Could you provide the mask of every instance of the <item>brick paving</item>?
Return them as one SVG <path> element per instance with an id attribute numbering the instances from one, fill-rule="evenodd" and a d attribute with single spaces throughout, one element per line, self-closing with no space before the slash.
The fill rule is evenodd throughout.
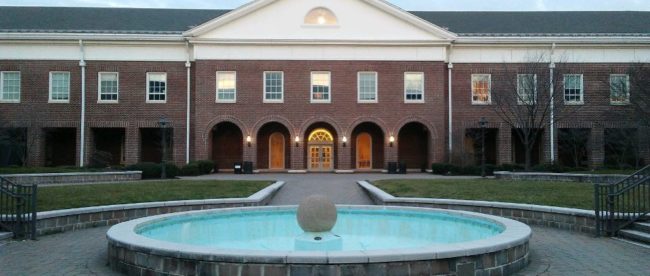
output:
<path id="1" fill-rule="evenodd" d="M 531 244 L 531 264 L 518 275 L 649 275 L 650 267 L 650 249 L 607 238 L 594 238 L 590 236 L 554 229 L 534 226 Z M 43 275 L 117 275 L 106 266 L 107 243 L 105 236 L 108 227 L 94 228 L 40 237 L 38 241 L 13 241 L 0 246 L 0 276 Z M 362 198 L 364 194 L 356 191 L 354 181 L 364 179 L 373 180 L 381 178 L 420 178 L 433 176 L 415 174 L 395 176 L 377 174 L 333 175 L 308 174 L 304 175 L 278 175 L 266 174 L 239 176 L 225 175 L 209 176 L 203 178 L 240 179 L 282 179 L 288 181 L 286 186 L 279 192 L 273 204 L 289 204 L 299 201 L 301 195 L 322 192 L 335 196 L 336 201 L 350 204 L 361 203 L 370 199 Z M 336 192 L 330 190 L 342 190 Z"/>

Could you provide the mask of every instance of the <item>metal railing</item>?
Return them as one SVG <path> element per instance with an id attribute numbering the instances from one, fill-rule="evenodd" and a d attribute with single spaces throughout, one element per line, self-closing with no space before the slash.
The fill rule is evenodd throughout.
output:
<path id="1" fill-rule="evenodd" d="M 595 201 L 596 229 L 598 235 L 614 235 L 620 230 L 624 228 L 650 213 L 650 165 L 614 184 L 595 184 L 595 193 L 594 197 Z"/>
<path id="2" fill-rule="evenodd" d="M 15 238 L 19 238 L 28 237 L 32 239 L 36 239 L 36 213 L 37 191 L 37 185 L 21 185 L 15 184 L 4 178 L 0 177 L 0 228 L 8 231 L 13 232 Z"/>

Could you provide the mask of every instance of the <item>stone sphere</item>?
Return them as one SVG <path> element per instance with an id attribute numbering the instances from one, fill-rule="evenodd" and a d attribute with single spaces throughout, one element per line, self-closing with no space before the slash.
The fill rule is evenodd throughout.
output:
<path id="1" fill-rule="evenodd" d="M 298 223 L 305 232 L 329 232 L 334 226 L 337 219 L 337 212 L 335 204 L 327 197 L 320 195 L 312 195 L 303 200 L 298 207 L 297 216 Z"/>

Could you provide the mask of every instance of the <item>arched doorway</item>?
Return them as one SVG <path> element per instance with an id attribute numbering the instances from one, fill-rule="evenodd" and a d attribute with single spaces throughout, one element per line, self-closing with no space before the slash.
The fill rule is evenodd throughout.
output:
<path id="1" fill-rule="evenodd" d="M 372 169 L 372 137 L 367 132 L 363 132 L 357 135 L 356 144 L 356 165 L 357 169 Z"/>
<path id="2" fill-rule="evenodd" d="M 243 136 L 242 132 L 238 126 L 229 122 L 223 122 L 214 126 L 211 133 L 212 137 L 212 159 L 219 169 L 232 169 L 235 162 L 243 162 Z"/>
<path id="3" fill-rule="evenodd" d="M 276 170 L 285 168 L 285 138 L 283 134 L 279 132 L 274 132 L 276 133 L 271 134 L 269 138 L 269 169 Z"/>
<path id="4" fill-rule="evenodd" d="M 286 126 L 278 122 L 270 122 L 263 125 L 257 132 L 257 137 L 256 141 L 258 141 L 256 148 L 257 156 L 257 160 L 256 167 L 261 169 L 278 170 L 283 170 L 290 167 L 291 149 L 291 145 L 290 132 Z"/>
<path id="5" fill-rule="evenodd" d="M 308 142 L 308 168 L 312 171 L 329 171 L 334 169 L 334 137 L 327 129 L 319 128 L 312 131 L 309 135 L 307 140 Z"/>
<path id="6" fill-rule="evenodd" d="M 416 169 L 425 169 L 431 164 L 428 164 L 429 142 L 429 131 L 427 127 L 421 123 L 417 122 L 412 122 L 405 125 L 400 129 L 397 142 L 398 144 L 398 158 L 400 162 L 406 162 L 407 168 Z"/>
<path id="7" fill-rule="evenodd" d="M 356 169 L 361 170 L 379 169 L 384 167 L 384 132 L 381 127 L 374 123 L 370 122 L 364 122 L 357 125 L 352 131 L 351 156 L 351 163 Z"/>

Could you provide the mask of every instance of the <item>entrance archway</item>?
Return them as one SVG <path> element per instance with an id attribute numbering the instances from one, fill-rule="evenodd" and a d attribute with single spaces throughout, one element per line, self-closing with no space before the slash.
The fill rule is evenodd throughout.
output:
<path id="1" fill-rule="evenodd" d="M 424 124 L 417 122 L 412 122 L 403 126 L 400 130 L 398 136 L 398 158 L 400 162 L 406 162 L 407 168 L 416 169 L 425 169 L 428 167 L 429 139 L 430 132 Z"/>
<path id="2" fill-rule="evenodd" d="M 284 124 L 277 122 L 270 122 L 263 125 L 257 132 L 257 137 L 256 141 L 258 141 L 256 150 L 257 154 L 257 168 L 273 170 L 283 170 L 290 167 L 291 149 L 290 140 L 290 133 L 288 129 Z"/>
<path id="3" fill-rule="evenodd" d="M 356 169 L 361 170 L 380 169 L 384 167 L 384 149 L 385 143 L 384 132 L 380 126 L 372 122 L 365 122 L 357 125 L 353 130 L 351 134 L 352 138 L 351 149 L 351 163 Z"/>
<path id="4" fill-rule="evenodd" d="M 235 162 L 243 162 L 243 133 L 237 125 L 229 122 L 222 122 L 213 127 L 211 134 L 212 136 L 212 159 L 219 169 L 232 169 Z"/>
<path id="5" fill-rule="evenodd" d="M 307 140 L 308 142 L 308 169 L 312 171 L 329 171 L 334 169 L 334 137 L 327 129 L 319 128 L 312 131 L 309 135 Z"/>
<path id="6" fill-rule="evenodd" d="M 363 132 L 358 135 L 356 141 L 356 165 L 357 169 L 372 169 L 372 138 L 369 133 Z"/>
<path id="7" fill-rule="evenodd" d="M 276 132 L 270 135 L 269 142 L 269 169 L 275 170 L 280 169 L 285 169 L 285 139 L 283 134 L 279 132 Z"/>

